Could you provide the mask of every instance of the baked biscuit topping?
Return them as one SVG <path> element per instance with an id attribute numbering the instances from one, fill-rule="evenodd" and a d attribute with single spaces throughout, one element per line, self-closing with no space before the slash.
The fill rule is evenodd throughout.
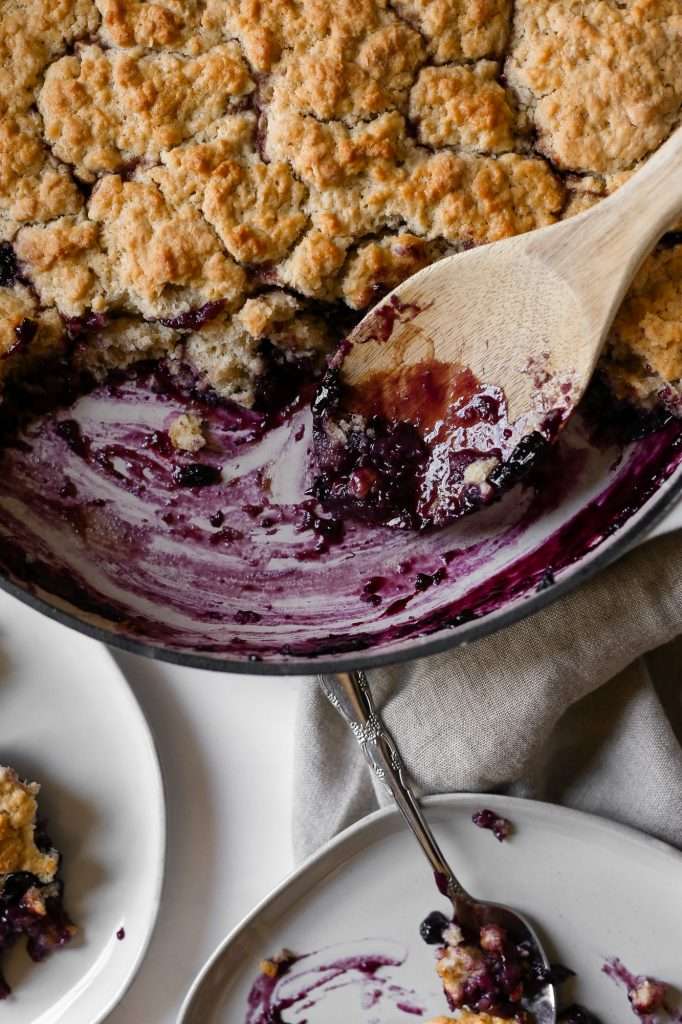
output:
<path id="1" fill-rule="evenodd" d="M 652 153 L 665 139 L 679 119 L 682 102 L 682 71 L 678 57 L 682 43 L 682 17 L 676 0 L 538 0 L 518 4 L 507 66 L 507 79 L 522 105 L 528 107 L 539 138 L 539 148 L 562 168 L 582 172 L 612 173 L 628 169 Z"/>
<path id="2" fill-rule="evenodd" d="M 59 865 L 59 859 L 55 850 L 44 854 L 36 846 L 34 837 L 36 820 L 37 804 L 36 798 L 40 788 L 37 784 L 23 784 L 12 769 L 0 767 L 0 888 L 4 876 L 17 872 L 27 872 L 33 874 L 43 883 L 49 883 L 54 879 Z"/>
<path id="3" fill-rule="evenodd" d="M 0 1000 L 6 999 L 12 992 L 2 973 L 2 956 L 22 938 L 26 938 L 26 953 L 36 962 L 42 961 L 51 952 L 68 944 L 77 930 L 63 907 L 63 883 L 59 875 L 60 857 L 45 832 L 44 823 L 37 823 L 37 796 L 41 787 L 36 783 L 22 782 L 12 768 L 0 767 Z"/>
<path id="4" fill-rule="evenodd" d="M 342 310 L 361 312 L 414 271 L 449 253 L 534 229 L 585 209 L 615 188 L 664 141 L 680 119 L 682 18 L 676 0 L 352 0 L 7 0 L 0 25 L 0 243 L 9 243 L 15 274 L 0 273 L 0 378 L 19 373 L 78 338 L 78 360 L 97 375 L 150 354 L 182 359 L 222 394 L 249 403 L 262 366 L 262 343 L 320 354 L 332 348 L 349 321 Z M 642 400 L 677 400 L 682 360 L 682 258 L 675 247 L 653 255 L 624 305 L 603 364 L 620 393 Z"/>

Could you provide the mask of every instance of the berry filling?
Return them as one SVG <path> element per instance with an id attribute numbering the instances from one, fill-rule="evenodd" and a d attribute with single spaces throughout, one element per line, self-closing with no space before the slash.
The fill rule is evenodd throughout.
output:
<path id="1" fill-rule="evenodd" d="M 483 384 L 470 372 L 433 360 L 370 376 L 357 387 L 346 384 L 342 374 L 343 361 L 353 345 L 348 341 L 341 346 L 319 388 L 313 406 L 315 474 L 312 492 L 330 512 L 399 528 L 420 529 L 443 526 L 465 514 L 491 503 L 502 491 L 518 483 L 542 459 L 564 420 L 560 409 L 510 422 L 504 394 L 497 388 Z M 392 314 L 379 322 L 381 342 L 392 329 L 398 314 L 389 304 L 383 311 Z"/>
<path id="2" fill-rule="evenodd" d="M 517 942 L 504 927 L 490 922 L 479 927 L 451 922 L 441 912 L 433 912 L 421 923 L 420 934 L 426 943 L 438 946 L 436 970 L 441 979 L 450 1010 L 465 1010 L 528 1024 L 530 1019 L 524 1006 L 536 997 L 545 985 L 563 983 L 573 972 L 557 964 L 548 969 L 534 955 L 533 949 L 527 941 Z"/>
<path id="3" fill-rule="evenodd" d="M 472 820 L 475 825 L 480 828 L 492 831 L 498 841 L 503 842 L 507 840 L 511 834 L 513 829 L 512 823 L 507 819 L 488 809 L 482 809 L 472 815 Z"/>
<path id="4" fill-rule="evenodd" d="M 64 325 L 67 337 L 69 341 L 74 342 L 94 331 L 101 330 L 107 326 L 109 322 L 108 316 L 90 311 L 81 316 L 67 317 L 63 318 Z"/>
<path id="5" fill-rule="evenodd" d="M 391 974 L 391 969 L 402 965 L 407 955 L 405 950 L 394 942 L 378 941 L 374 947 L 361 941 L 347 943 L 298 956 L 286 950 L 261 962 L 259 975 L 252 986 L 247 1000 L 246 1024 L 282 1024 L 295 1020 L 301 1022 L 324 1019 L 324 1011 L 316 1012 L 318 1005 L 329 1002 L 338 1012 L 339 998 L 343 1000 L 345 1020 L 403 1020 L 405 1014 L 424 1019 L 425 1008 L 415 992 L 400 985 Z M 356 1005 L 359 1011 L 372 1011 L 369 1018 L 365 1012 L 348 1015 L 348 1005 Z M 333 1019 L 342 1019 L 332 1012 Z"/>
<path id="6" fill-rule="evenodd" d="M 167 327 L 179 330 L 195 331 L 199 329 L 206 323 L 213 319 L 221 312 L 225 305 L 224 301 L 214 301 L 205 304 L 202 306 L 188 311 L 171 318 L 162 318 L 159 322 Z"/>
<path id="7" fill-rule="evenodd" d="M 23 318 L 14 330 L 16 341 L 10 350 L 4 354 L 5 357 L 15 354 L 21 350 L 27 348 L 36 336 L 38 328 L 38 324 L 33 320 L 29 318 Z"/>
<path id="8" fill-rule="evenodd" d="M 10 287 L 14 285 L 19 276 L 19 269 L 13 247 L 9 242 L 0 242 L 0 287 Z"/>
<path id="9" fill-rule="evenodd" d="M 63 903 L 63 882 L 58 878 L 47 884 L 41 883 L 37 876 L 29 872 L 19 871 L 0 877 L 0 957 L 14 946 L 23 936 L 26 940 L 26 952 L 35 963 L 44 960 L 51 952 L 68 944 L 74 936 L 76 929 L 65 910 Z M 51 843 L 45 834 L 36 830 L 36 846 L 42 850 L 50 850 Z M 8 998 L 12 991 L 0 971 L 0 999 Z"/>

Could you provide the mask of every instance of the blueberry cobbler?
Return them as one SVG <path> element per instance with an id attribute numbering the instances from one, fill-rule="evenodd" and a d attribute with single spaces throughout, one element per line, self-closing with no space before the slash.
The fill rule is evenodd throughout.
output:
<path id="1" fill-rule="evenodd" d="M 436 966 L 450 1009 L 462 1013 L 457 1019 L 486 1024 L 500 1020 L 512 1020 L 522 1024 L 531 1024 L 533 1018 L 524 1007 L 548 982 L 558 984 L 570 977 L 572 972 L 558 965 L 548 969 L 533 957 L 533 951 L 527 942 L 519 942 L 501 925 L 490 923 L 474 928 L 450 920 L 440 912 L 433 912 L 421 923 L 420 934 L 426 943 L 435 947 Z"/>
<path id="2" fill-rule="evenodd" d="M 67 944 L 75 934 L 75 928 L 62 906 L 63 885 L 59 877 L 60 855 L 53 847 L 42 826 L 36 821 L 39 786 L 35 783 L 23 783 L 11 768 L 0 767 L 0 957 L 22 938 L 26 939 L 26 950 L 33 961 L 41 961 L 52 951 Z M 0 972 L 0 999 L 6 998 L 11 992 Z"/>
<path id="3" fill-rule="evenodd" d="M 444 255 L 568 218 L 614 190 L 663 142 L 680 120 L 682 22 L 674 0 L 337 0 L 4 0 L 0 25 L 0 375 L 8 395 L 24 382 L 21 401 L 29 409 L 40 386 L 65 376 L 76 390 L 143 361 L 162 361 L 170 373 L 190 374 L 199 388 L 247 406 L 270 399 L 266 381 L 284 368 L 304 394 L 343 335 L 376 300 L 412 273 Z M 601 369 L 612 390 L 632 401 L 678 408 L 682 372 L 682 235 L 669 234 L 641 270 L 614 326 Z M 178 423 L 173 442 L 190 453 L 202 447 L 201 423 Z M 370 473 L 357 486 L 372 487 Z"/>

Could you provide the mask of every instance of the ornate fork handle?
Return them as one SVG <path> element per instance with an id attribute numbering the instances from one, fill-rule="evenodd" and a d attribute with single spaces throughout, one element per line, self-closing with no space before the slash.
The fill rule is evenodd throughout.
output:
<path id="1" fill-rule="evenodd" d="M 419 842 L 432 868 L 441 892 L 453 901 L 470 901 L 471 897 L 461 885 L 450 868 L 407 782 L 405 769 L 398 748 L 383 723 L 375 707 L 366 676 L 363 672 L 328 674 L 320 676 L 320 685 L 330 702 L 346 721 L 359 743 L 372 770 L 393 796 L 400 811 Z"/>

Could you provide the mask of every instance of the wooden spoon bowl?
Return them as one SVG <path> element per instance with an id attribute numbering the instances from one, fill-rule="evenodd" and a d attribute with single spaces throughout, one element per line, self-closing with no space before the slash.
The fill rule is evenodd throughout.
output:
<path id="1" fill-rule="evenodd" d="M 586 390 L 623 297 L 642 262 L 682 210 L 682 128 L 618 192 L 582 215 L 543 229 L 445 258 L 407 279 L 363 319 L 338 350 L 314 402 L 315 442 L 318 469 L 314 493 L 331 509 L 402 527 L 440 526 L 490 501 L 521 477 L 559 433 Z"/>

